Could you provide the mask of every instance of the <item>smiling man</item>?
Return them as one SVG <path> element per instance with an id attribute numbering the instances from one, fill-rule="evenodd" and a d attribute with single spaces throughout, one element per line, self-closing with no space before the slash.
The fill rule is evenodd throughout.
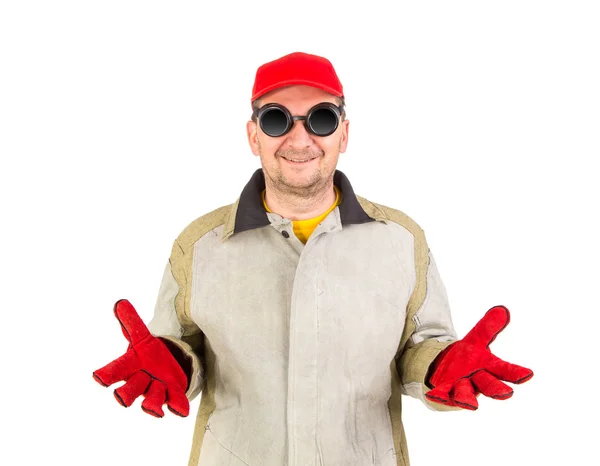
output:
<path id="1" fill-rule="evenodd" d="M 146 327 L 129 301 L 119 300 L 113 308 L 129 346 L 125 354 L 92 374 L 104 387 L 123 380 L 127 382 L 113 392 L 121 405 L 129 406 L 143 394 L 142 410 L 156 417 L 164 416 L 163 405 L 179 416 L 189 415 L 189 402 L 202 392 L 189 462 L 189 466 L 408 466 L 409 458 L 401 415 L 402 394 L 418 398 L 431 410 L 476 410 L 480 393 L 495 399 L 508 399 L 514 391 L 502 381 L 518 384 L 532 378 L 532 370 L 503 361 L 492 354 L 488 346 L 509 323 L 509 311 L 503 306 L 493 306 L 465 337 L 458 341 L 452 322 L 447 295 L 422 229 L 407 214 L 356 195 L 348 178 L 337 167 L 339 155 L 347 149 L 349 129 L 342 85 L 331 63 L 322 57 L 297 51 L 258 67 L 251 99 L 253 113 L 247 124 L 248 145 L 263 167 L 256 170 L 235 202 L 203 215 L 188 225 L 175 241 L 164 274 L 152 321 Z M 439 459 L 448 462 L 447 451 Z"/>
<path id="2" fill-rule="evenodd" d="M 309 219 L 320 215 L 332 205 L 336 198 L 333 179 L 340 153 L 345 152 L 348 141 L 349 120 L 342 119 L 345 114 L 342 105 L 343 99 L 321 89 L 305 85 L 290 85 L 267 93 L 263 95 L 259 92 L 253 103 L 252 121 L 247 122 L 248 139 L 253 153 L 260 158 L 266 184 L 266 204 L 274 211 L 291 220 Z M 307 115 L 310 110 L 322 103 L 332 103 L 331 109 L 325 106 L 314 109 L 312 118 L 321 118 L 315 123 L 330 130 L 334 128 L 327 126 L 332 120 L 338 125 L 329 136 L 316 137 L 306 126 L 308 120 L 302 119 L 288 122 L 289 116 L 285 114 L 286 109 L 293 115 Z M 257 123 L 258 113 L 262 122 L 280 133 L 288 126 L 288 132 L 284 135 L 274 137 L 265 133 Z"/>

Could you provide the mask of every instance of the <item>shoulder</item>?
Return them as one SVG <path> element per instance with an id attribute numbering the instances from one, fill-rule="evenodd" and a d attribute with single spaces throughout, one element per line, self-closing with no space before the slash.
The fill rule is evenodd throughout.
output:
<path id="1" fill-rule="evenodd" d="M 235 202 L 215 209 L 197 218 L 187 225 L 181 232 L 176 239 L 173 246 L 173 253 L 178 252 L 182 254 L 186 254 L 200 238 L 217 227 L 224 224 L 228 219 Z"/>
<path id="2" fill-rule="evenodd" d="M 392 222 L 402 227 L 410 232 L 416 239 L 424 241 L 425 237 L 424 232 L 420 225 L 412 218 L 404 212 L 400 210 L 378 203 L 369 200 L 361 196 L 356 195 L 357 199 L 364 211 L 371 217 L 380 220 L 382 220 L 387 223 Z"/>
<path id="3" fill-rule="evenodd" d="M 377 219 L 397 227 L 398 230 L 402 232 L 401 236 L 405 237 L 407 230 L 412 237 L 414 273 L 416 274 L 417 281 L 421 281 L 425 280 L 429 265 L 429 248 L 424 231 L 418 223 L 408 215 L 402 211 L 388 206 L 370 201 L 360 196 L 356 196 L 361 206 L 370 217 Z"/>

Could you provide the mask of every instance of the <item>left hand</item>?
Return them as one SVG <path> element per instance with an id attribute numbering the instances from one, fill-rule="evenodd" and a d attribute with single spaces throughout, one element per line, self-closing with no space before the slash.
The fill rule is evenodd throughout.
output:
<path id="1" fill-rule="evenodd" d="M 456 406 L 475 411 L 478 407 L 476 396 L 480 393 L 495 399 L 506 399 L 512 396 L 514 390 L 500 380 L 518 384 L 524 383 L 533 376 L 533 370 L 503 361 L 491 353 L 489 346 L 500 332 L 507 326 L 510 320 L 510 314 L 507 308 L 503 306 L 496 306 L 488 310 L 485 315 L 464 338 L 453 343 L 440 353 L 431 366 L 432 374 L 428 383 L 434 388 L 425 394 L 428 400 L 450 406 Z"/>

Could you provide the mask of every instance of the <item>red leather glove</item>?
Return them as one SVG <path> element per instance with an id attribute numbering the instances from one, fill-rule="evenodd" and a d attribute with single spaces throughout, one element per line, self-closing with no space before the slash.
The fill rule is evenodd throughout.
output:
<path id="1" fill-rule="evenodd" d="M 529 369 L 503 361 L 491 353 L 489 346 L 500 332 L 507 326 L 510 320 L 510 314 L 507 308 L 503 306 L 496 306 L 488 310 L 485 315 L 464 338 L 453 343 L 439 354 L 430 367 L 430 376 L 428 385 L 434 388 L 426 393 L 426 398 L 431 401 L 450 406 L 457 406 L 474 411 L 479 407 L 476 397 L 480 393 L 495 399 L 506 399 L 512 396 L 514 390 L 500 380 L 520 384 L 528 380 L 533 376 L 533 372 Z"/>
<path id="2" fill-rule="evenodd" d="M 151 334 L 129 301 L 123 299 L 116 302 L 114 306 L 114 312 L 121 325 L 124 336 L 129 342 L 129 346 L 125 354 L 93 373 L 94 379 L 102 385 L 106 387 L 116 382 L 126 380 L 125 384 L 114 390 L 114 396 L 121 405 L 128 407 L 142 394 L 145 398 L 142 404 L 142 409 L 149 414 L 158 417 L 165 416 L 161 406 L 166 402 L 170 411 L 179 416 L 186 417 L 189 413 L 189 401 L 186 395 L 187 377 L 182 368 L 163 342 Z"/>

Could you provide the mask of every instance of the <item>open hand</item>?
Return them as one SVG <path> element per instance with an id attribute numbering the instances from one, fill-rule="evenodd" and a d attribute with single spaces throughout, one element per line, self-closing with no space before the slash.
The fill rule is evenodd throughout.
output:
<path id="1" fill-rule="evenodd" d="M 506 399 L 512 396 L 514 390 L 500 380 L 516 384 L 524 383 L 532 377 L 533 373 L 530 369 L 503 361 L 491 353 L 489 346 L 510 321 L 510 314 L 507 308 L 503 306 L 496 306 L 488 310 L 484 316 L 464 338 L 453 343 L 440 353 L 431 366 L 431 376 L 428 383 L 433 389 L 426 393 L 426 399 L 450 406 L 457 406 L 474 411 L 479 407 L 476 397 L 480 393 L 495 399 Z"/>
<path id="2" fill-rule="evenodd" d="M 125 354 L 93 373 L 93 377 L 97 382 L 106 387 L 120 381 L 127 381 L 124 385 L 114 390 L 114 396 L 121 405 L 128 407 L 142 394 L 145 398 L 141 407 L 147 413 L 157 417 L 164 417 L 162 406 L 165 402 L 170 411 L 179 416 L 186 417 L 189 413 L 189 401 L 186 395 L 187 377 L 181 367 L 162 341 L 151 334 L 129 301 L 124 299 L 115 302 L 114 313 L 120 323 L 124 336 L 129 341 L 129 346 Z"/>

